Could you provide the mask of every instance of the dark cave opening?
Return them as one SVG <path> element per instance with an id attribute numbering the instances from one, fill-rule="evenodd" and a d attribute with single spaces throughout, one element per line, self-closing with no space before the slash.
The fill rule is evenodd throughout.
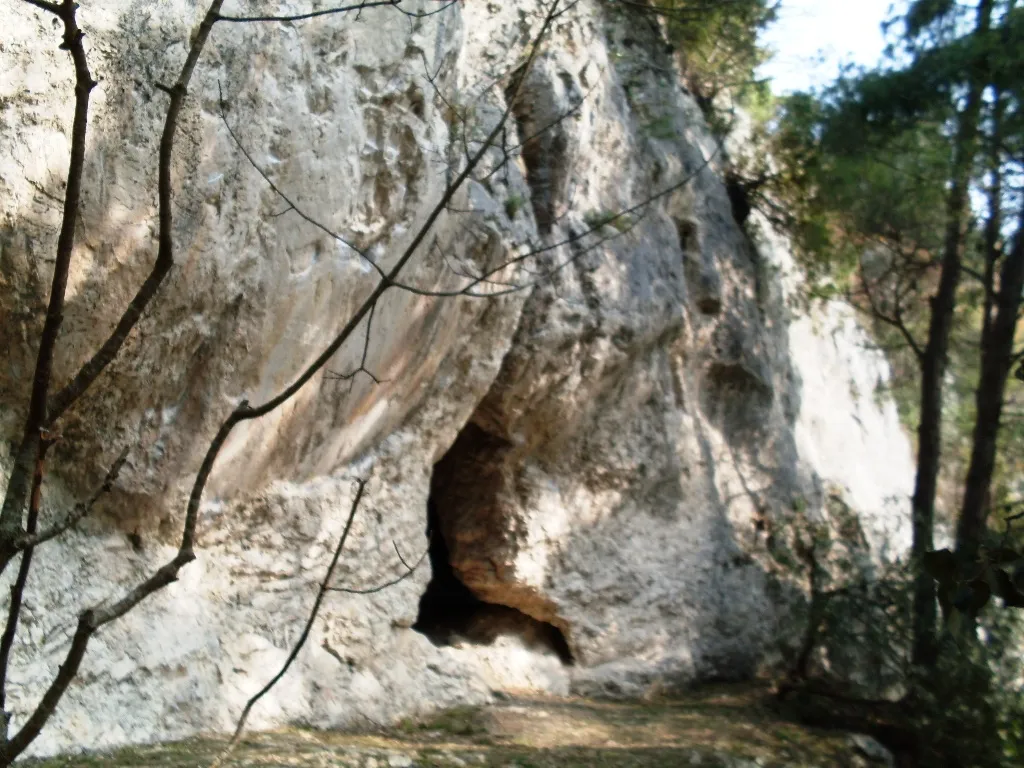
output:
<path id="1" fill-rule="evenodd" d="M 459 578 L 451 564 L 448 546 L 441 528 L 433 491 L 428 501 L 427 530 L 432 577 L 420 601 L 417 620 L 412 628 L 425 636 L 438 646 L 455 646 L 463 644 L 490 645 L 501 636 L 516 636 L 529 648 L 551 650 L 566 666 L 574 663 L 571 650 L 563 632 L 551 623 L 540 621 L 515 608 L 481 600 Z"/>

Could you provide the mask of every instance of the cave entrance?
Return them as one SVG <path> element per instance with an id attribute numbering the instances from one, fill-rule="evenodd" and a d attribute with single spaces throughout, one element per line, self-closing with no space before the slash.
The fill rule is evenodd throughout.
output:
<path id="1" fill-rule="evenodd" d="M 573 656 L 565 636 L 561 630 L 551 623 L 540 621 L 513 607 L 487 602 L 478 598 L 466 584 L 461 581 L 452 566 L 448 547 L 443 533 L 435 491 L 436 467 L 427 508 L 427 531 L 432 577 L 420 601 L 417 620 L 412 628 L 424 635 L 437 646 L 480 645 L 491 645 L 501 636 L 518 637 L 527 648 L 552 651 L 565 665 L 573 665 Z"/>

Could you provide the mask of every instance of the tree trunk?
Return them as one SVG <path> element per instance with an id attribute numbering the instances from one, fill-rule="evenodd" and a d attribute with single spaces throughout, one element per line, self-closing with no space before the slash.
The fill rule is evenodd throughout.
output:
<path id="1" fill-rule="evenodd" d="M 0 574 L 4 571 L 18 551 L 15 540 L 23 531 L 23 519 L 41 443 L 40 430 L 45 427 L 55 348 L 63 320 L 64 304 L 70 266 L 74 249 L 84 169 L 90 94 L 97 83 L 91 76 L 83 44 L 84 34 L 78 26 L 76 15 L 78 5 L 70 0 L 53 5 L 53 13 L 63 22 L 64 32 L 61 48 L 69 52 L 76 73 L 75 107 L 71 131 L 71 151 L 62 218 L 46 315 L 37 353 L 30 398 L 23 434 L 0 509 Z"/>
<path id="2" fill-rule="evenodd" d="M 913 638 L 912 659 L 915 664 L 929 666 L 934 663 L 936 652 L 936 597 L 933 579 L 921 566 L 924 555 L 934 548 L 933 539 L 936 491 L 940 464 L 943 382 L 947 365 L 949 341 L 960 277 L 964 234 L 968 211 L 970 174 L 976 153 L 976 144 L 985 83 L 981 72 L 971 71 L 968 88 L 955 139 L 949 191 L 946 206 L 946 228 L 938 289 L 931 301 L 931 313 L 927 343 L 921 358 L 921 412 L 918 430 L 918 462 L 912 506 L 913 533 L 912 556 L 917 565 L 913 598 Z M 978 6 L 975 34 L 985 34 L 990 26 L 994 0 L 981 0 Z"/>
<path id="3" fill-rule="evenodd" d="M 1007 381 L 1013 362 L 1015 333 L 1024 285 L 1024 207 L 1022 207 L 1014 247 L 1003 263 L 995 303 L 995 315 L 981 341 L 981 370 L 976 393 L 976 415 L 970 461 L 966 481 L 964 499 L 957 527 L 957 553 L 962 562 L 974 562 L 987 525 L 991 483 L 994 470 L 998 435 Z"/>

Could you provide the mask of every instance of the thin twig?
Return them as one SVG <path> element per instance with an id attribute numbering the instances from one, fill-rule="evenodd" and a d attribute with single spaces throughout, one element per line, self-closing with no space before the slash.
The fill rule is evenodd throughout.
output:
<path id="1" fill-rule="evenodd" d="M 109 469 L 102 483 L 87 502 L 78 504 L 70 514 L 62 521 L 41 532 L 37 533 L 30 531 L 16 543 L 19 548 L 28 549 L 39 545 L 55 538 L 73 527 L 91 511 L 100 498 L 112 489 L 127 458 L 130 447 L 126 446 L 119 455 Z"/>
<path id="2" fill-rule="evenodd" d="M 69 50 L 76 72 L 76 105 L 72 129 L 71 156 L 58 253 L 46 321 L 40 347 L 25 433 L 11 474 L 0 518 L 0 573 L 18 550 L 14 545 L 22 538 L 21 519 L 27 489 L 22 474 L 39 454 L 44 428 L 79 398 L 116 354 L 173 261 L 172 191 L 170 166 L 178 115 L 193 72 L 224 0 L 213 0 L 192 42 L 176 83 L 172 88 L 161 88 L 171 95 L 160 145 L 159 176 L 159 241 L 157 264 L 103 346 L 64 389 L 50 400 L 48 394 L 53 353 L 60 325 L 81 190 L 89 94 L 96 84 L 89 72 L 82 40 L 84 36 L 75 19 L 78 6 L 74 0 L 65 0 L 55 12 L 64 22 L 64 39 L 61 47 Z M 16 734 L 0 743 L 0 765 L 9 765 L 35 740 L 77 675 L 91 638 L 99 628 L 125 614 L 145 598 L 176 580 L 179 569 L 194 559 L 191 536 L 186 536 L 178 554 L 116 603 L 89 608 L 81 613 L 68 651 L 53 680 Z M 47 5 L 29 0 L 32 4 L 49 10 Z"/>
<path id="3" fill-rule="evenodd" d="M 253 407 L 244 398 L 221 425 L 208 448 L 194 482 L 186 510 L 179 548 L 176 555 L 116 602 L 93 607 L 81 613 L 70 647 L 56 676 L 31 715 L 15 736 L 0 747 L 0 765 L 11 763 L 35 738 L 58 704 L 79 670 L 90 640 L 98 629 L 122 616 L 151 595 L 177 580 L 179 570 L 195 559 L 194 549 L 199 510 L 204 490 L 216 459 L 234 427 L 241 422 L 262 417 L 288 401 L 315 375 L 319 372 L 351 335 L 395 278 L 414 256 L 453 197 L 483 158 L 507 121 L 519 92 L 518 87 L 488 139 L 459 175 L 448 187 L 387 276 L 356 311 L 335 338 L 322 352 L 294 381 L 277 395 L 259 406 Z M 560 6 L 560 0 L 554 0 L 532 46 L 529 62 L 533 62 Z M 214 0 L 207 18 L 221 6 L 220 0 Z M 193 42 L 193 47 L 201 40 L 197 37 Z"/>
<path id="4" fill-rule="evenodd" d="M 41 431 L 46 425 L 54 355 L 64 316 L 65 297 L 74 247 L 84 171 L 90 93 L 97 84 L 91 74 L 83 43 L 84 35 L 77 22 L 77 4 L 71 0 L 58 4 L 28 0 L 31 4 L 56 15 L 63 23 L 64 31 L 60 48 L 69 52 L 75 71 L 75 105 L 71 131 L 71 148 L 61 224 L 46 314 L 39 342 L 27 413 L 21 440 L 10 475 L 0 515 L 0 574 L 18 551 L 10 545 L 22 532 L 22 519 L 40 452 Z"/>
<path id="5" fill-rule="evenodd" d="M 23 548 L 19 569 L 15 582 L 11 588 L 7 622 L 0 643 L 0 730 L 0 737 L 7 740 L 10 715 L 6 709 L 6 696 L 8 665 L 16 634 L 34 550 L 32 545 Z M 27 522 L 28 535 L 34 534 L 37 528 L 41 499 L 42 482 L 45 471 L 45 456 L 52 442 L 44 440 L 41 446 L 33 478 Z"/>
<path id="6" fill-rule="evenodd" d="M 346 380 L 350 382 L 350 386 L 349 391 L 351 391 L 356 375 L 361 372 L 368 376 L 375 384 L 380 384 L 383 382 L 366 367 L 367 358 L 370 345 L 373 318 L 376 308 L 376 303 L 370 310 L 367 320 L 367 323 L 360 364 L 356 369 L 346 374 L 339 373 L 327 370 L 325 377 L 337 380 Z"/>
<path id="7" fill-rule="evenodd" d="M 328 590 L 347 594 L 362 595 L 367 595 L 380 592 L 407 579 L 415 572 L 426 557 L 429 551 L 429 545 L 414 564 L 410 565 L 406 562 L 398 548 L 397 542 L 392 541 L 399 559 L 406 569 L 402 574 L 395 578 L 377 586 L 371 588 L 359 589 L 340 587 L 327 587 Z"/>
<path id="8" fill-rule="evenodd" d="M 234 16 L 217 14 L 215 21 L 220 21 L 234 23 L 291 22 L 307 20 L 315 18 L 378 7 L 399 5 L 403 0 L 367 0 L 361 3 L 289 15 L 272 15 Z"/>
<path id="9" fill-rule="evenodd" d="M 286 203 L 288 207 L 272 216 L 280 216 L 290 211 L 294 211 L 299 217 L 322 231 L 333 239 L 341 243 L 355 252 L 365 261 L 383 278 L 386 274 L 380 266 L 365 250 L 360 248 L 351 240 L 336 232 L 307 213 L 271 179 L 267 173 L 255 160 L 227 120 L 228 104 L 224 98 L 219 81 L 218 83 L 219 105 L 222 120 L 231 139 L 245 158 L 272 190 L 276 194 Z"/>
<path id="10" fill-rule="evenodd" d="M 254 705 L 281 680 L 297 657 L 308 637 L 318 614 L 328 587 L 349 535 L 367 482 L 359 478 L 357 488 L 346 523 L 324 578 L 321 583 L 317 594 L 303 630 L 281 668 L 273 678 L 248 700 L 240 716 L 234 733 L 226 748 L 211 764 L 209 768 L 218 768 L 236 747 L 241 738 L 248 717 Z"/>
<path id="11" fill-rule="evenodd" d="M 301 21 L 354 11 L 358 14 L 364 10 L 379 7 L 390 7 L 407 16 L 414 18 L 425 18 L 444 11 L 456 4 L 459 0 L 432 0 L 443 3 L 441 7 L 431 11 L 422 12 L 408 11 L 401 7 L 402 0 L 367 0 L 358 4 L 349 5 L 290 15 L 266 15 L 238 16 L 218 15 L 216 20 L 234 23 L 283 23 Z"/>
<path id="12" fill-rule="evenodd" d="M 328 362 L 351 336 L 388 288 L 396 284 L 397 277 L 417 252 L 450 201 L 482 160 L 511 115 L 513 106 L 520 93 L 520 82 L 497 123 L 481 147 L 464 169 L 450 184 L 393 267 L 349 319 L 332 341 L 285 389 L 259 406 L 252 406 L 244 399 L 225 420 L 208 449 L 193 485 L 186 512 L 181 549 L 182 554 L 194 558 L 193 547 L 198 512 L 205 486 L 217 457 L 234 427 L 241 422 L 259 418 L 275 410 L 289 400 L 326 366 Z M 532 44 L 528 62 L 531 66 L 539 52 L 541 42 L 546 36 L 560 5 L 560 0 L 554 0 L 546 17 Z"/>
<path id="13" fill-rule="evenodd" d="M 394 287 L 416 293 L 439 297 L 467 296 L 482 298 L 491 298 L 522 290 L 537 284 L 538 280 L 516 285 L 508 290 L 486 293 L 473 293 L 472 289 L 478 285 L 487 281 L 501 271 L 528 259 L 564 246 L 577 244 L 584 238 L 617 222 L 626 222 L 624 231 L 602 238 L 595 244 L 588 246 L 588 250 L 610 240 L 615 239 L 632 230 L 636 222 L 631 219 L 632 214 L 641 211 L 658 200 L 674 192 L 693 181 L 710 164 L 721 149 L 720 143 L 711 155 L 703 160 L 700 166 L 680 180 L 651 195 L 630 207 L 624 209 L 581 231 L 573 233 L 558 241 L 541 246 L 520 254 L 483 274 L 468 285 L 456 290 L 425 292 L 405 284 L 395 283 Z M 582 252 L 574 254 L 563 263 L 542 274 L 542 278 L 551 276 L 577 260 Z"/>
<path id="14" fill-rule="evenodd" d="M 117 355 L 174 264 L 173 213 L 172 203 L 173 195 L 171 167 L 178 120 L 194 70 L 210 35 L 223 0 L 214 0 L 199 26 L 177 80 L 172 87 L 157 84 L 158 88 L 170 96 L 159 149 L 158 171 L 158 251 L 152 270 L 124 311 L 110 335 L 89 361 L 85 363 L 72 380 L 53 397 L 47 416 L 47 424 L 51 424 L 79 399 Z"/>

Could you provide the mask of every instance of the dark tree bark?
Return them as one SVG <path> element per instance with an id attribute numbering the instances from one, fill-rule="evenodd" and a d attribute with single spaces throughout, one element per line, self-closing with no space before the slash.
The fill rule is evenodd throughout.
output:
<path id="1" fill-rule="evenodd" d="M 1021 305 L 1021 294 L 1024 289 L 1024 208 L 1021 209 L 1014 248 L 1004 259 L 1000 273 L 998 289 L 994 297 L 994 314 L 981 340 L 981 370 L 976 393 L 976 413 L 971 454 L 965 487 L 964 498 L 957 526 L 957 553 L 962 563 L 971 563 L 976 560 L 979 547 L 986 529 L 990 506 L 989 499 L 1007 380 L 1013 363 L 1015 333 Z"/>
<path id="2" fill-rule="evenodd" d="M 913 600 L 913 638 L 912 659 L 915 664 L 929 666 L 934 663 L 936 655 L 936 595 L 933 578 L 920 567 L 925 554 L 934 549 L 935 500 L 940 466 L 943 381 L 947 368 L 949 341 L 961 272 L 963 246 L 969 210 L 969 184 L 976 148 L 985 82 L 981 72 L 970 72 L 964 106 L 959 117 L 946 208 L 946 226 L 938 290 L 931 300 L 931 314 L 926 345 L 921 356 L 921 378 L 920 419 L 918 430 L 918 462 L 912 506 L 913 531 L 912 558 L 918 566 L 915 576 Z M 978 6 L 975 33 L 983 36 L 990 28 L 994 0 L 981 0 Z"/>
<path id="3" fill-rule="evenodd" d="M 55 408 L 50 396 L 54 354 L 62 326 L 65 296 L 74 248 L 84 170 L 90 92 L 97 85 L 90 72 L 84 44 L 84 34 L 77 22 L 78 4 L 74 1 L 24 0 L 31 5 L 54 15 L 63 25 L 61 48 L 69 52 L 75 71 L 75 107 L 71 133 L 71 151 L 63 212 L 45 321 L 40 339 L 27 416 L 0 512 L 0 573 L 22 552 L 22 563 L 15 583 L 0 651 L 4 655 L 0 691 L 6 688 L 7 661 L 17 628 L 23 590 L 28 577 L 33 547 L 66 529 L 60 524 L 40 537 L 36 531 L 43 456 L 50 437 L 45 433 L 58 415 L 75 402 L 114 358 L 172 264 L 171 174 L 170 163 L 179 112 L 195 67 L 224 0 L 213 0 L 193 41 L 177 81 L 172 87 L 160 86 L 170 97 L 160 152 L 159 183 L 160 246 L 153 273 L 125 312 L 111 337 L 61 394 Z M 12 737 L 8 735 L 9 712 L 0 712 L 4 727 L 0 744 L 0 766 L 7 766 L 31 744 L 46 723 L 75 676 L 92 636 L 98 628 L 122 615 L 147 596 L 175 580 L 178 569 L 195 557 L 189 552 L 175 557 L 173 569 L 167 565 L 113 606 L 86 610 L 79 618 L 78 627 L 61 668 L 29 718 Z M 95 499 L 67 518 L 73 525 L 92 505 Z M 108 489 L 125 457 L 123 453 L 103 486 Z M 29 505 L 29 530 L 24 529 L 25 505 Z"/>
<path id="4" fill-rule="evenodd" d="M 96 83 L 90 72 L 83 43 L 84 35 L 77 22 L 77 4 L 71 0 L 55 3 L 27 0 L 32 4 L 57 16 L 63 24 L 63 37 L 60 47 L 69 52 L 75 69 L 75 106 L 71 132 L 71 156 L 49 300 L 37 354 L 27 415 L 21 440 L 12 469 L 0 514 L 0 574 L 19 550 L 13 543 L 23 532 L 23 517 L 37 463 L 41 457 L 41 430 L 46 426 L 48 398 L 51 382 L 54 351 L 63 320 L 64 303 L 78 217 L 84 167 L 90 94 Z"/>

